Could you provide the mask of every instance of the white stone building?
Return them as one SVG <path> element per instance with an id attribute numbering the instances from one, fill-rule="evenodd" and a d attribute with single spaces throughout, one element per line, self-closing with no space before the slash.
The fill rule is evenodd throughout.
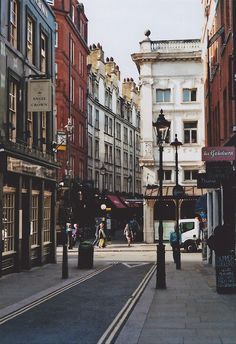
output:
<path id="1" fill-rule="evenodd" d="M 175 185 L 175 150 L 170 144 L 175 138 L 175 133 L 183 144 L 178 150 L 179 168 L 179 184 L 183 186 L 186 196 L 180 202 L 180 218 L 194 216 L 195 201 L 202 192 L 197 186 L 196 174 L 202 169 L 201 154 L 201 149 L 204 145 L 203 83 L 203 68 L 201 58 L 201 47 L 200 40 L 176 40 L 152 41 L 149 37 L 151 31 L 147 31 L 145 40 L 140 43 L 140 52 L 132 54 L 132 59 L 136 64 L 140 74 L 141 120 L 141 153 L 140 164 L 143 168 L 143 192 L 145 196 L 144 201 L 144 242 L 151 243 L 158 238 L 158 204 L 157 200 L 158 190 L 159 153 L 155 135 L 152 124 L 157 118 L 162 109 L 167 120 L 171 123 L 169 143 L 164 144 L 163 166 L 164 170 L 163 195 L 165 200 L 164 223 L 164 240 L 169 239 L 169 232 L 173 227 L 175 219 L 175 204 L 172 193 Z"/>

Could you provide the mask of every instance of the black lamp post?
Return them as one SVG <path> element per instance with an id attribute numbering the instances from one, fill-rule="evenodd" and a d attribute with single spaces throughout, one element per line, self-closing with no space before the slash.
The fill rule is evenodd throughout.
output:
<path id="1" fill-rule="evenodd" d="M 163 243 L 163 143 L 165 143 L 168 136 L 170 126 L 170 122 L 165 119 L 162 108 L 156 122 L 152 124 L 156 132 L 157 140 L 157 144 L 159 147 L 159 203 L 160 207 L 159 222 L 158 230 L 159 238 L 157 246 L 157 263 L 156 284 L 156 289 L 165 289 L 166 287 L 165 261 L 165 246 Z"/>
<path id="2" fill-rule="evenodd" d="M 100 169 L 100 173 L 102 176 L 102 186 L 103 192 L 105 189 L 105 176 L 107 172 L 107 170 L 105 166 L 104 167 L 104 163 Z"/>
<path id="3" fill-rule="evenodd" d="M 176 133 L 175 135 L 175 139 L 171 144 L 171 146 L 175 147 L 175 163 L 176 181 L 176 185 L 174 190 L 174 194 L 176 201 L 176 231 L 178 244 L 177 249 L 176 265 L 176 269 L 181 269 L 181 260 L 179 240 L 180 239 L 179 226 L 179 197 L 180 197 L 182 192 L 182 188 L 178 183 L 178 171 L 179 173 L 178 166 L 178 147 L 182 145 L 182 143 L 178 140 L 177 135 Z"/>

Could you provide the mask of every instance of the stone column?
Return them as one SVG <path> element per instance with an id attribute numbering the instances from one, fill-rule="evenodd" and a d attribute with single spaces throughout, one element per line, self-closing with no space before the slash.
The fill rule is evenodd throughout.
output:
<path id="1" fill-rule="evenodd" d="M 143 230 L 144 234 L 144 242 L 147 243 L 154 243 L 154 207 L 155 201 L 151 200 L 145 200 L 144 205 L 143 214 L 144 212 L 144 226 Z"/>

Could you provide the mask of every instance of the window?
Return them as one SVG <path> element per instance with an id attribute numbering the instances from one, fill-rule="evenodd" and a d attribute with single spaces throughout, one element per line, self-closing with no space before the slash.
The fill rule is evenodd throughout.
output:
<path id="1" fill-rule="evenodd" d="M 70 100 L 74 105 L 75 96 L 74 91 L 75 93 L 75 86 L 74 88 L 75 83 L 74 79 L 71 75 L 70 80 Z"/>
<path id="2" fill-rule="evenodd" d="M 113 176 L 114 175 L 110 174 L 108 176 L 108 191 L 110 191 L 110 193 L 113 189 Z"/>
<path id="3" fill-rule="evenodd" d="M 19 8 L 18 1 L 16 0 L 11 0 L 10 5 L 10 19 L 9 36 L 9 40 L 13 47 L 17 48 L 18 40 L 18 14 Z"/>
<path id="4" fill-rule="evenodd" d="M 133 170 L 133 156 L 134 155 L 130 154 L 129 159 L 129 166 L 130 170 Z"/>
<path id="5" fill-rule="evenodd" d="M 75 54 L 74 56 L 75 52 L 75 44 L 73 40 L 71 38 L 70 41 L 70 60 L 71 64 L 74 64 L 75 60 Z"/>
<path id="6" fill-rule="evenodd" d="M 47 71 L 47 36 L 43 33 L 41 33 L 41 45 L 40 50 L 41 48 L 40 59 L 40 70 L 44 73 L 48 72 Z"/>
<path id="7" fill-rule="evenodd" d="M 93 146 L 93 141 L 91 136 L 88 136 L 88 155 L 91 159 L 93 155 L 93 148 L 92 150 Z"/>
<path id="8" fill-rule="evenodd" d="M 59 47 L 58 46 L 58 24 L 59 23 L 55 22 L 55 48 Z"/>
<path id="9" fill-rule="evenodd" d="M 184 173 L 184 179 L 185 181 L 196 180 L 197 178 L 198 170 L 185 170 Z"/>
<path id="10" fill-rule="evenodd" d="M 15 193 L 11 192 L 13 193 L 4 193 L 3 196 L 3 229 L 2 233 L 3 247 L 3 252 L 5 252 L 14 251 L 15 247 L 14 245 L 15 229 L 14 230 L 15 222 Z"/>
<path id="11" fill-rule="evenodd" d="M 95 171 L 95 188 L 98 188 L 99 190 L 99 181 L 100 175 L 99 171 Z"/>
<path id="12" fill-rule="evenodd" d="M 38 200 L 38 194 L 32 196 L 32 209 L 31 207 L 32 215 L 31 214 L 32 218 L 31 220 L 32 222 L 31 242 L 31 246 L 38 245 L 38 205 L 39 207 Z"/>
<path id="13" fill-rule="evenodd" d="M 128 153 L 126 152 L 124 152 L 123 159 L 123 166 L 124 168 L 128 168 Z"/>
<path id="14" fill-rule="evenodd" d="M 79 90 L 79 107 L 83 112 L 84 108 L 84 90 L 80 85 Z"/>
<path id="15" fill-rule="evenodd" d="M 51 196 L 44 196 L 44 210 L 43 235 L 43 242 L 50 242 L 50 231 L 51 213 Z"/>
<path id="16" fill-rule="evenodd" d="M 104 132 L 108 134 L 108 117 L 109 116 L 105 115 L 105 121 L 104 128 Z"/>
<path id="17" fill-rule="evenodd" d="M 98 129 L 99 129 L 99 110 L 96 109 L 95 112 L 95 128 Z"/>
<path id="18" fill-rule="evenodd" d="M 79 123 L 79 131 L 78 135 L 79 141 L 79 147 L 84 148 L 84 127 L 82 123 Z"/>
<path id="19" fill-rule="evenodd" d="M 31 61 L 32 65 L 34 61 L 34 23 L 31 17 L 29 15 L 27 18 L 27 53 L 27 57 L 30 63 Z"/>
<path id="20" fill-rule="evenodd" d="M 140 138 L 138 134 L 136 134 L 136 149 L 139 150 L 140 150 Z"/>
<path id="21" fill-rule="evenodd" d="M 140 114 L 137 114 L 136 117 L 136 128 L 139 129 L 140 129 Z"/>
<path id="22" fill-rule="evenodd" d="M 130 146 L 133 146 L 133 133 L 131 129 L 130 131 L 129 142 Z"/>
<path id="23" fill-rule="evenodd" d="M 124 127 L 124 143 L 128 144 L 128 131 L 127 127 Z"/>
<path id="24" fill-rule="evenodd" d="M 197 121 L 193 122 L 185 122 L 184 125 L 184 143 L 188 143 L 192 144 L 193 143 L 197 143 Z"/>
<path id="25" fill-rule="evenodd" d="M 112 129 L 112 121 L 113 123 L 112 118 L 109 118 L 109 128 L 108 129 L 109 135 L 112 135 L 113 130 Z"/>
<path id="26" fill-rule="evenodd" d="M 16 142 L 16 128 L 17 120 L 18 104 L 17 100 L 18 94 L 18 85 L 15 80 L 12 79 L 10 82 L 9 87 L 9 140 Z"/>
<path id="27" fill-rule="evenodd" d="M 105 151 L 104 162 L 108 162 L 108 144 L 105 144 Z"/>
<path id="28" fill-rule="evenodd" d="M 120 123 L 116 123 L 116 138 L 120 140 L 121 140 L 121 124 Z"/>
<path id="29" fill-rule="evenodd" d="M 99 140 L 95 140 L 95 159 L 99 159 Z"/>
<path id="30" fill-rule="evenodd" d="M 128 189 L 128 179 L 126 176 L 123 181 L 123 186 L 124 192 L 127 192 L 127 194 L 129 190 Z"/>
<path id="31" fill-rule="evenodd" d="M 116 186 L 116 191 L 119 192 L 121 192 L 121 176 L 120 175 L 116 175 L 116 184 L 115 188 Z"/>
<path id="32" fill-rule="evenodd" d="M 82 181 L 84 178 L 84 162 L 81 158 L 79 161 L 79 177 Z"/>
<path id="33" fill-rule="evenodd" d="M 108 160 L 109 158 L 109 163 L 113 163 L 113 148 L 110 144 L 109 146 L 109 156 Z"/>
<path id="34" fill-rule="evenodd" d="M 159 102 L 170 102 L 170 100 L 171 90 L 169 89 L 157 89 L 156 92 L 156 101 Z"/>
<path id="35" fill-rule="evenodd" d="M 93 123 L 92 115 L 92 111 L 93 109 L 91 104 L 88 104 L 88 124 L 92 125 Z"/>
<path id="36" fill-rule="evenodd" d="M 166 180 L 171 181 L 172 173 L 172 171 L 170 170 L 164 170 L 163 173 L 164 171 L 163 175 L 163 179 Z"/>
<path id="37" fill-rule="evenodd" d="M 116 158 L 115 156 L 116 161 L 116 165 L 121 166 L 121 152 L 120 148 L 116 148 Z"/>
<path id="38" fill-rule="evenodd" d="M 183 89 L 183 102 L 192 102 L 196 101 L 197 95 L 197 89 L 193 88 L 195 89 Z"/>
<path id="39" fill-rule="evenodd" d="M 72 5 L 71 10 L 71 18 L 74 24 L 75 20 L 75 7 L 76 6 Z"/>

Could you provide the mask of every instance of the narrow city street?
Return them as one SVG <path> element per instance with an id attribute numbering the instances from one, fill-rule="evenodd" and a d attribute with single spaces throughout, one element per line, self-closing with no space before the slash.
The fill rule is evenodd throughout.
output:
<path id="1" fill-rule="evenodd" d="M 57 292 L 47 295 L 38 300 L 27 305 L 26 309 L 23 308 L 2 319 L 1 320 L 0 333 L 1 343 L 7 344 L 38 343 L 42 344 L 65 343 L 96 343 L 128 301 L 132 301 L 135 296 L 135 291 L 141 283 L 150 270 L 154 271 L 153 264 L 148 262 L 132 261 L 125 259 L 132 257 L 134 260 L 142 251 L 137 252 L 137 248 L 131 247 L 128 253 L 126 247 L 118 245 L 116 249 L 109 247 L 101 251 L 97 249 L 95 253 L 95 266 L 99 265 L 101 271 L 86 279 L 76 282 L 67 288 L 58 289 Z M 77 258 L 77 247 L 74 250 L 69 252 L 69 273 L 74 270 Z M 61 265 L 61 251 L 59 247 L 58 252 L 58 265 Z M 123 262 L 118 262 L 121 251 L 123 251 Z"/>

